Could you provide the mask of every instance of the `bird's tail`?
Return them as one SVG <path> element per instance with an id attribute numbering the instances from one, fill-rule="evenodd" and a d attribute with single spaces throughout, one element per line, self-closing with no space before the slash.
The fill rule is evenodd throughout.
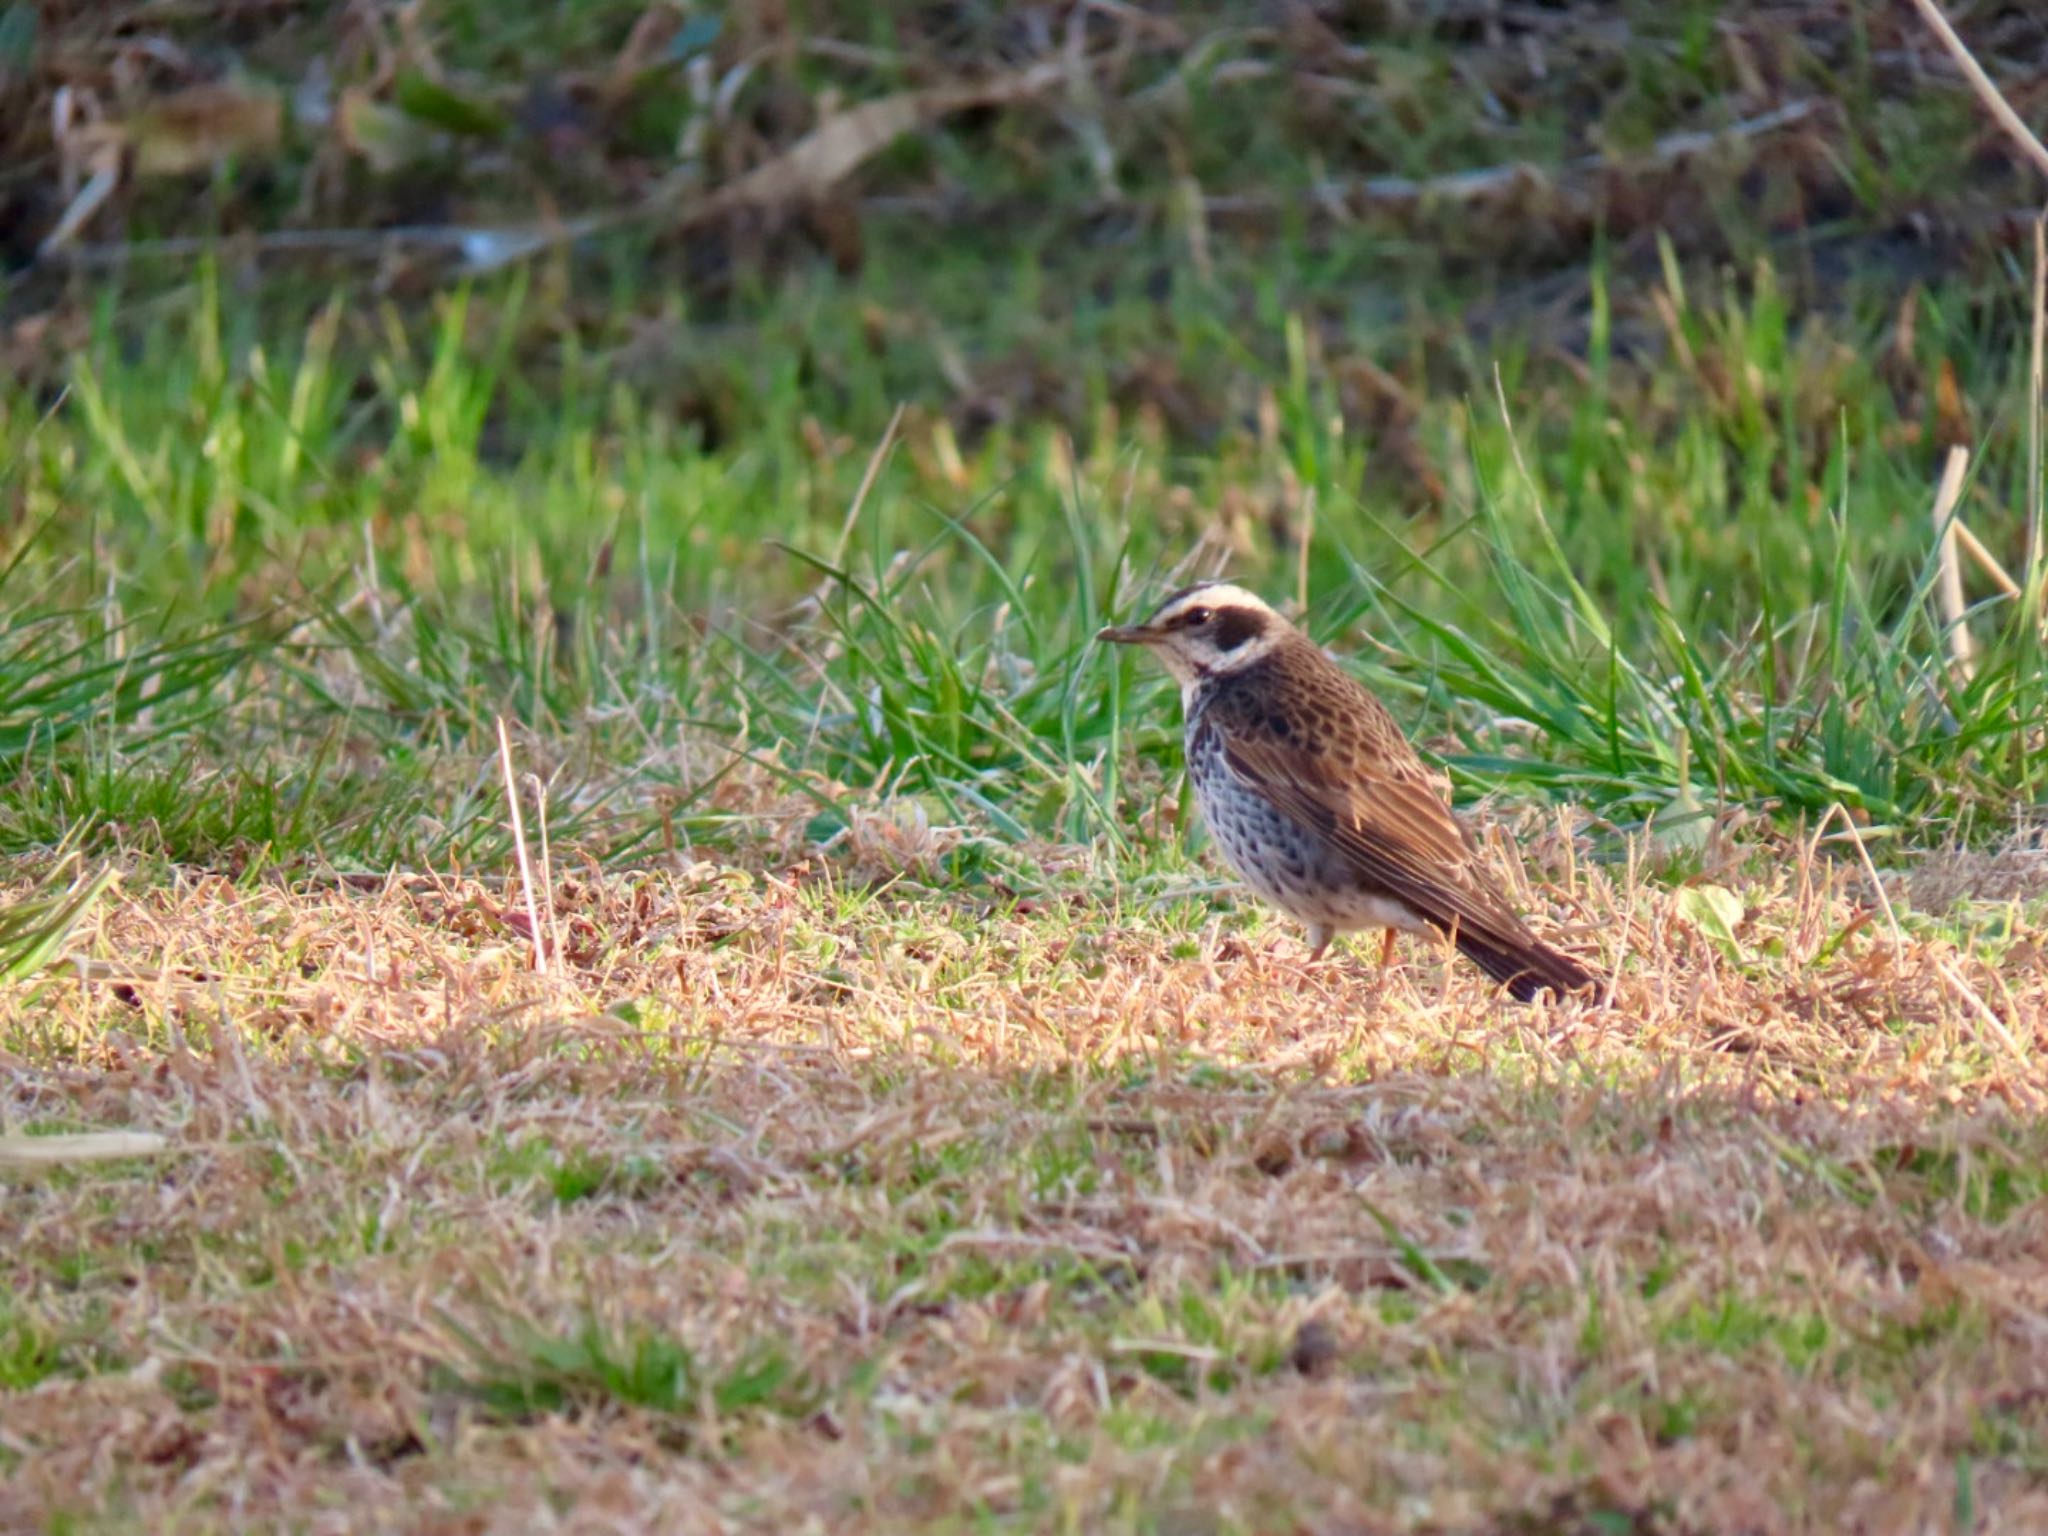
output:
<path id="1" fill-rule="evenodd" d="M 1457 948 L 1497 982 L 1506 986 L 1516 1001 L 1533 1002 L 1542 990 L 1560 997 L 1595 985 L 1599 979 L 1576 959 L 1547 945 L 1526 932 L 1510 934 L 1475 933 L 1460 929 L 1454 935 Z"/>

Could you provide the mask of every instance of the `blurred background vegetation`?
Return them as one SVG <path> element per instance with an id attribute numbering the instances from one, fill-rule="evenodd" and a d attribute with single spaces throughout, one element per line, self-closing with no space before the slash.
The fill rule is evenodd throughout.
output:
<path id="1" fill-rule="evenodd" d="M 1460 789 L 1566 797 L 1613 830 L 1849 816 L 1879 849 L 2023 834 L 2043 792 L 2040 638 L 2015 601 L 1969 565 L 1973 669 L 1952 666 L 1930 508 L 1947 449 L 1972 452 L 1959 518 L 2026 583 L 2033 219 L 2044 193 L 1904 0 L 1274 3 L 1229 6 L 876 4 L 66 3 L 0 4 L 0 850 L 85 847 L 240 871 L 469 863 L 505 856 L 496 718 L 546 783 L 553 835 L 606 862 L 691 846 L 836 845 L 872 811 L 950 828 L 950 869 L 1027 888 L 1047 878 L 1031 847 L 1076 842 L 1123 869 L 1181 860 L 1176 707 L 1154 677 L 1088 645 L 1093 628 L 1182 578 L 1226 569 L 1291 603 L 1452 767 Z M 2024 117 L 2048 119 L 2048 18 L 2028 6 L 1956 5 L 1956 24 Z"/>

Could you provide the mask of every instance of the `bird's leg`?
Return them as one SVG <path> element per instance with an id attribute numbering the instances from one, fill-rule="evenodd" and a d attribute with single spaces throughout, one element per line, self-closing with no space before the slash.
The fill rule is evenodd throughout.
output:
<path id="1" fill-rule="evenodd" d="M 1334 939 L 1335 931 L 1332 926 L 1325 924 L 1309 924 L 1307 938 L 1311 948 L 1309 963 L 1313 964 L 1320 960 Z"/>
<path id="2" fill-rule="evenodd" d="M 1383 940 L 1379 968 L 1379 976 L 1382 980 L 1393 959 L 1396 941 L 1396 930 L 1390 926 L 1383 930 Z"/>

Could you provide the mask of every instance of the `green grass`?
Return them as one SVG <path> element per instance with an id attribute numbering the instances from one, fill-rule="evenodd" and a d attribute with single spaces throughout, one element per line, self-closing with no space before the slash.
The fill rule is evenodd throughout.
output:
<path id="1" fill-rule="evenodd" d="M 1175 210 L 1191 176 L 1208 197 L 1289 199 L 1336 155 L 1349 174 L 1423 176 L 1600 150 L 1652 169 L 1659 134 L 1725 123 L 1742 88 L 1709 8 L 1626 6 L 1550 86 L 1428 20 L 1390 29 L 1369 92 L 1304 96 L 1287 39 L 1217 32 L 1201 58 L 1144 51 L 1130 96 L 1187 106 L 1118 112 L 1031 151 L 1027 111 L 908 136 L 865 172 L 869 186 L 1040 212 L 1007 244 L 969 220 L 864 211 L 861 265 L 848 275 L 786 240 L 721 284 L 692 288 L 642 232 L 419 300 L 143 265 L 90 291 L 88 339 L 50 389 L 0 388 L 0 482 L 18 508 L 0 565 L 0 846 L 35 850 L 70 836 L 180 863 L 361 869 L 498 862 L 508 853 L 489 756 L 506 715 L 549 784 L 552 834 L 612 865 L 678 846 L 739 847 L 750 829 L 720 803 L 720 771 L 764 770 L 818 806 L 821 842 L 860 804 L 896 798 L 977 836 L 952 854 L 951 877 L 1032 883 L 1012 848 L 1031 837 L 1091 844 L 1129 874 L 1175 860 L 1132 759 L 1172 771 L 1170 696 L 1088 636 L 1189 569 L 1222 561 L 1277 597 L 1307 591 L 1307 619 L 1441 751 L 1461 789 L 1570 799 L 1630 830 L 1673 803 L 1815 824 L 1839 805 L 1873 842 L 1994 839 L 2043 794 L 2041 647 L 2010 602 L 1984 597 L 1969 622 L 1983 652 L 1973 681 L 1948 677 L 1927 520 L 1952 376 L 1977 453 L 1963 516 L 2024 577 L 2026 281 L 1990 247 L 1923 278 L 1884 232 L 1899 210 L 2001 184 L 1940 176 L 1974 121 L 1951 93 L 1886 83 L 1890 19 L 1802 33 L 1781 61 L 1808 96 L 1844 104 L 1821 123 L 1837 216 L 1789 234 L 1771 198 L 1814 174 L 1768 136 L 1747 158 L 1689 161 L 1668 224 L 1581 228 L 1541 204 L 1505 221 L 1452 213 L 1215 221 L 1198 253 Z M 619 46 L 638 11 L 598 4 L 546 8 L 508 31 L 457 5 L 432 20 L 444 88 L 477 100 L 461 135 L 517 145 L 504 60 Z M 992 18 L 936 28 L 916 10 L 829 7 L 815 23 L 875 49 L 863 96 L 909 85 L 883 59 L 986 65 Z M 1493 117 L 1422 109 L 1456 79 L 1523 93 Z M 685 31 L 637 90 L 736 38 L 709 25 Z M 1104 144 L 1131 220 L 1089 238 Z M 276 192 L 226 177 L 222 206 L 260 222 Z M 791 85 L 845 84 L 843 60 L 798 51 Z M 857 512 L 854 499 L 898 404 L 908 409 Z M 136 234 L 175 211 L 143 188 Z"/>
<path id="2" fill-rule="evenodd" d="M 753 1411 L 802 1416 L 815 1399 L 786 1355 L 770 1341 L 744 1352 L 718 1372 L 707 1372 L 692 1349 L 674 1338 L 648 1333 L 616 1334 L 591 1317 L 563 1335 L 545 1334 L 528 1327 L 513 1329 L 513 1338 L 486 1341 L 457 1330 L 476 1357 L 478 1373 L 462 1382 L 496 1417 L 520 1419 L 597 1403 L 636 1406 L 679 1418 L 695 1418 L 702 1409 L 727 1417 Z"/>
<path id="3" fill-rule="evenodd" d="M 1634 827 L 1675 798 L 1681 749 L 1697 801 L 1814 822 L 1839 803 L 1877 837 L 2003 833 L 2013 804 L 2041 796 L 2039 653 L 2009 603 L 1986 603 L 1973 623 L 1983 654 L 1967 686 L 1947 677 L 1924 520 L 1925 457 L 1886 446 L 1901 421 L 1870 380 L 1828 372 L 1830 426 L 1813 442 L 1787 436 L 1785 419 L 1817 388 L 1768 281 L 1685 325 L 1756 398 L 1726 406 L 1669 374 L 1569 395 L 1519 362 L 1503 370 L 1506 414 L 1491 393 L 1435 398 L 1425 412 L 1440 474 L 1469 489 L 1438 515 L 1415 518 L 1387 500 L 1372 454 L 1340 433 L 1334 389 L 1287 323 L 1295 366 L 1241 359 L 1245 382 L 1282 402 L 1278 434 L 1202 463 L 1102 419 L 1069 457 L 1050 424 L 988 440 L 951 474 L 927 461 L 944 428 L 914 419 L 848 520 L 883 412 L 815 427 L 813 392 L 763 348 L 757 429 L 709 452 L 623 396 L 540 399 L 508 375 L 503 346 L 525 305 L 517 283 L 445 303 L 422 357 L 359 336 L 365 360 L 346 369 L 328 308 L 298 348 L 237 349 L 204 277 L 196 310 L 117 367 L 108 332 L 55 416 L 9 410 L 11 476 L 33 519 L 9 552 L 9 706 L 0 734 L 17 786 L 3 820 L 15 848 L 54 841 L 76 826 L 138 828 L 129 846 L 192 863 L 240 857 L 365 868 L 503 857 L 499 789 L 481 773 L 501 713 L 525 729 L 547 770 L 555 836 L 615 862 L 734 831 L 715 806 L 718 769 L 761 765 L 842 827 L 849 798 L 902 797 L 986 836 L 958 854 L 968 876 L 1026 837 L 1101 843 L 1115 860 L 1147 859 L 1128 753 L 1171 765 L 1173 710 L 1159 681 L 1089 644 L 1094 626 L 1144 603 L 1241 506 L 1266 500 L 1275 518 L 1231 564 L 1277 597 L 1291 591 L 1312 491 L 1308 619 L 1441 750 L 1461 786 L 1565 797 Z M 2021 508 L 1969 501 L 1966 514 L 1997 545 Z M 819 306 L 851 307 L 861 290 L 816 280 Z M 2013 454 L 2010 431 L 1985 450 L 1994 478 Z M 482 446 L 487 419 L 515 451 Z M 203 811 L 181 789 L 211 783 Z"/>
<path id="4" fill-rule="evenodd" d="M 31 978 L 59 953 L 68 936 L 115 882 L 116 871 L 108 866 L 88 874 L 79 871 L 77 852 L 58 849 L 58 857 L 41 871 L 27 890 L 14 896 L 0 912 L 0 983 L 13 984 Z"/>

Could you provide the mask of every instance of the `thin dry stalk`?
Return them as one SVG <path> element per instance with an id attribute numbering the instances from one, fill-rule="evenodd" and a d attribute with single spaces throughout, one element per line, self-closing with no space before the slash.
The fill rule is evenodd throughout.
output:
<path id="1" fill-rule="evenodd" d="M 1817 849 L 1830 822 L 1839 816 L 1852 843 L 1886 921 L 1895 954 L 1904 951 L 1905 945 L 1904 937 L 1888 895 L 1871 859 L 1860 832 L 1841 801 L 1835 801 L 1821 819 L 1814 834 L 1813 845 Z"/>
<path id="2" fill-rule="evenodd" d="M 835 545 L 832 564 L 836 567 L 843 566 L 845 553 L 865 502 L 896 439 L 905 410 L 905 404 L 899 401 L 882 436 L 869 457 L 861 480 L 850 504 Z"/>
<path id="3" fill-rule="evenodd" d="M 2044 349 L 2048 349 L 2048 209 L 2035 220 L 2029 402 L 2029 473 L 2026 530 L 2023 571 L 2030 594 L 2037 594 L 2042 562 L 2043 462 L 2043 396 L 2048 380 L 2044 380 Z"/>
<path id="4" fill-rule="evenodd" d="M 1974 674 L 1974 650 L 1967 623 L 1955 529 L 1955 515 L 1968 469 L 1969 449 L 1958 445 L 1950 449 L 1939 484 L 1932 513 L 1939 563 L 1937 593 L 1950 652 L 1952 676 L 1966 683 Z"/>
<path id="5" fill-rule="evenodd" d="M 2031 1065 L 2028 1055 L 2019 1041 L 1947 957 L 1936 959 L 1935 969 L 1954 994 L 1965 1004 L 1984 1029 L 2005 1051 L 2022 1071 L 2030 1070 Z"/>
<path id="6" fill-rule="evenodd" d="M 2017 599 L 2022 595 L 2020 586 L 1991 551 L 1986 547 L 1960 518 L 1952 519 L 1949 526 L 1954 538 L 1960 545 L 1963 553 L 1968 554 L 2006 597 Z"/>
<path id="7" fill-rule="evenodd" d="M 501 765 L 519 874 L 526 906 L 533 949 L 533 969 L 544 977 L 548 972 L 548 959 L 536 898 L 507 726 L 503 716 L 496 719 Z"/>
<path id="8" fill-rule="evenodd" d="M 1912 0 L 1915 6 L 1955 61 L 1993 117 L 2016 145 L 2044 175 L 2048 175 L 2048 149 L 2020 117 L 1972 54 L 1933 0 Z"/>
<path id="9" fill-rule="evenodd" d="M 541 879 L 540 887 L 550 893 L 547 917 L 550 951 L 558 958 L 563 952 L 551 860 L 551 850 L 548 824 L 546 784 L 536 774 L 529 774 L 528 778 L 535 800 L 540 846 Z"/>

